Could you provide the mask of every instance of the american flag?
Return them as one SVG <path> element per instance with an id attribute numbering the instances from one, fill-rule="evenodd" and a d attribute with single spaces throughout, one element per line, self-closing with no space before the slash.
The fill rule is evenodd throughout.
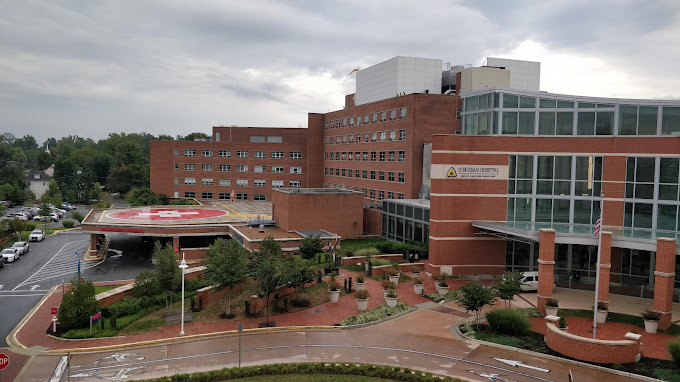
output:
<path id="1" fill-rule="evenodd" d="M 602 220 L 602 216 L 600 216 L 597 221 L 595 226 L 594 235 L 594 236 L 598 236 L 600 232 Z"/>

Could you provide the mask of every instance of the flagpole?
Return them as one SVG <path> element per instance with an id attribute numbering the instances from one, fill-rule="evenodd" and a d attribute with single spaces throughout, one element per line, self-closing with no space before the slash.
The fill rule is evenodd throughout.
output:
<path id="1" fill-rule="evenodd" d="M 597 325 L 598 302 L 599 292 L 600 268 L 601 257 L 602 235 L 603 208 L 604 206 L 604 192 L 602 192 L 602 198 L 600 212 L 600 216 L 596 224 L 596 228 L 598 236 L 598 247 L 596 269 L 596 278 L 595 293 L 594 302 L 593 325 L 593 339 L 596 339 Z"/>

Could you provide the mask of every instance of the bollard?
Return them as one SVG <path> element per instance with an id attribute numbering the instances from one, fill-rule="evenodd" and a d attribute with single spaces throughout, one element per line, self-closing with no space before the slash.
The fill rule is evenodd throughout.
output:
<path id="1" fill-rule="evenodd" d="M 56 334 L 57 317 L 55 315 L 52 320 L 52 329 L 54 334 Z"/>
<path id="2" fill-rule="evenodd" d="M 570 290 L 572 287 L 572 282 L 573 276 L 569 276 L 569 286 L 568 286 Z"/>
<path id="3" fill-rule="evenodd" d="M 644 298 L 644 291 L 645 287 L 646 286 L 642 285 L 641 286 L 640 298 Z"/>

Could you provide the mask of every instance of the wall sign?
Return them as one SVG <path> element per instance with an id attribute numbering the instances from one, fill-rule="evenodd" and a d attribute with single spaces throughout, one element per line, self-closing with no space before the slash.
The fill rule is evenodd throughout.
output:
<path id="1" fill-rule="evenodd" d="M 444 164 L 433 164 L 431 168 L 431 173 L 432 179 L 483 179 L 504 180 L 508 180 L 509 169 L 507 165 L 490 165 L 452 164 L 448 165 Z"/>

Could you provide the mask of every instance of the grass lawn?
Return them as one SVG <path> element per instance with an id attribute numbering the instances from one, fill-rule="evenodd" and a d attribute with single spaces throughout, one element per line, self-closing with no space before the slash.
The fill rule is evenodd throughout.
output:
<path id="1" fill-rule="evenodd" d="M 118 287 L 122 285 L 107 285 L 105 286 L 95 286 L 95 294 L 99 294 Z"/>
<path id="2" fill-rule="evenodd" d="M 238 381 L 247 382 L 332 382 L 336 381 L 353 382 L 376 382 L 391 381 L 390 379 L 386 379 L 352 375 L 339 375 L 317 374 L 311 374 L 307 375 L 303 374 L 291 374 L 287 375 L 269 375 L 239 379 Z"/>
<path id="3" fill-rule="evenodd" d="M 341 248 L 354 252 L 360 249 L 374 247 L 381 243 L 391 242 L 389 240 L 381 238 L 373 238 L 371 239 L 348 239 L 342 240 L 341 244 Z"/>

